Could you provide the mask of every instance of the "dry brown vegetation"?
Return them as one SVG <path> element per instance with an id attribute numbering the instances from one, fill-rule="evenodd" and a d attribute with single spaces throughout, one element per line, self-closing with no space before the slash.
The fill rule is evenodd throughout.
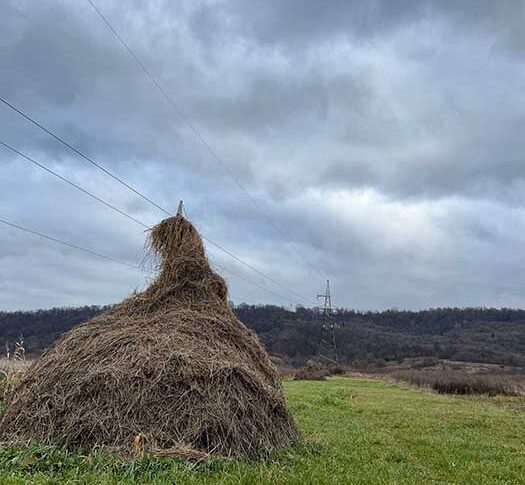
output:
<path id="1" fill-rule="evenodd" d="M 396 381 L 404 382 L 421 387 L 431 389 L 440 393 L 449 394 L 471 395 L 480 394 L 492 396 L 498 395 L 515 396 L 525 395 L 525 379 L 505 375 L 487 374 L 476 374 L 458 370 L 459 371 L 448 370 L 446 371 L 440 370 L 429 371 L 413 369 L 409 370 L 399 371 L 389 375 Z"/>
<path id="2" fill-rule="evenodd" d="M 314 360 L 309 360 L 304 366 L 300 368 L 296 371 L 294 376 L 294 380 L 318 380 L 320 381 L 325 380 L 331 374 L 329 368 L 324 364 Z"/>
<path id="3" fill-rule="evenodd" d="M 5 357 L 0 359 L 0 398 L 4 400 L 9 398 L 21 381 L 23 375 L 29 365 L 30 361 L 26 360 L 26 353 L 23 339 L 19 339 L 15 344 L 12 351 L 8 343 L 6 343 L 6 353 Z"/>
<path id="4" fill-rule="evenodd" d="M 254 333 L 238 321 L 228 306 L 227 288 L 223 279 L 212 271 L 206 258 L 201 238 L 192 225 L 181 216 L 164 220 L 152 230 L 150 240 L 151 249 L 159 258 L 159 275 L 149 288 L 132 296 L 104 313 L 64 334 L 42 357 L 36 360 L 9 401 L 0 426 L 1 439 L 16 442 L 35 440 L 44 443 L 83 447 L 108 446 L 140 455 L 143 451 L 160 454 L 183 448 L 229 456 L 258 457 L 277 447 L 286 447 L 298 440 L 298 430 L 287 408 L 280 378 Z"/>

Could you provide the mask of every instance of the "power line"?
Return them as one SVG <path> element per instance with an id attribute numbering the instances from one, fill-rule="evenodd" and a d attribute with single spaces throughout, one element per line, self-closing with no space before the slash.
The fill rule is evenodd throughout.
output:
<path id="1" fill-rule="evenodd" d="M 103 254 L 56 238 L 14 223 L 10 222 L 6 220 L 0 219 L 0 223 L 12 228 L 18 229 L 19 230 L 39 237 L 65 246 L 101 258 L 145 272 L 153 273 L 152 272 L 137 265 L 131 264 Z M 241 276 L 225 267 L 213 262 L 212 264 L 218 268 L 256 287 L 284 300 L 288 300 L 288 298 L 269 289 L 255 283 Z"/>
<path id="2" fill-rule="evenodd" d="M 63 176 L 57 173 L 43 164 L 26 155 L 8 144 L 0 140 L 0 144 L 18 155 L 64 182 L 87 195 L 102 204 L 108 207 L 145 228 L 150 229 L 147 225 L 130 215 L 102 199 Z"/>
<path id="3" fill-rule="evenodd" d="M 148 230 L 149 227 L 145 224 L 132 216 L 112 205 L 68 179 L 55 172 L 40 162 L 39 162 L 4 142 L 0 140 L 0 144 L 18 155 L 64 182 L 91 197 L 100 203 L 108 207 L 127 218 L 135 222 Z M 247 266 L 251 270 L 266 277 L 265 275 L 252 266 L 242 260 L 235 255 L 203 235 L 203 239 L 204 239 L 224 252 L 236 260 Z M 215 263 L 214 264 L 218 267 L 227 272 L 253 285 L 283 299 L 287 300 L 289 299 L 270 290 L 252 282 L 244 278 L 230 270 Z M 283 286 L 279 282 L 268 277 L 267 277 L 271 282 L 279 286 Z M 288 291 L 287 287 L 282 287 Z M 304 298 L 298 294 L 295 295 Z"/>
<path id="4" fill-rule="evenodd" d="M 73 182 L 50 169 L 41 163 L 28 156 L 4 142 L 0 140 L 0 144 L 35 165 L 91 197 L 97 201 L 114 210 L 120 214 L 128 218 L 147 229 L 149 227 L 140 221 L 79 186 Z M 43 234 L 33 230 L 2 220 L 2 223 L 10 226 L 70 247 L 81 250 L 90 254 L 108 259 L 112 261 L 129 265 L 128 263 L 124 263 L 113 258 L 71 244 Z M 288 298 L 269 289 L 255 283 L 241 276 L 225 267 L 213 262 L 212 264 L 218 268 L 252 285 L 284 300 L 288 300 Z M 231 253 L 229 254 L 241 262 L 241 260 Z M 142 269 L 138 266 L 131 265 L 133 267 Z M 221 250 L 226 251 L 223 247 Z M 253 270 L 257 271 L 254 267 Z M 144 271 L 151 272 L 149 270 Z"/>
<path id="5" fill-rule="evenodd" d="M 235 255 L 216 243 L 205 236 L 201 233 L 202 239 L 208 242 L 222 251 L 248 268 L 264 277 L 275 284 L 282 287 L 287 291 L 299 297 L 299 298 L 312 303 L 316 304 L 318 303 L 294 292 L 287 287 L 274 280 L 239 258 Z M 218 268 L 230 273 L 238 278 L 247 282 L 252 285 L 270 293 L 285 300 L 288 300 L 288 298 L 253 282 L 214 262 L 211 263 Z M 186 206 L 180 200 L 179 206 L 179 210 L 184 213 L 185 217 L 188 218 Z M 211 257 L 207 249 L 206 251 L 211 261 Z"/>
<path id="6" fill-rule="evenodd" d="M 216 267 L 218 269 L 226 272 L 252 285 L 277 297 L 286 301 L 290 300 L 286 297 L 271 290 L 251 281 L 225 267 L 222 266 L 215 262 L 212 262 L 212 265 Z"/>
<path id="7" fill-rule="evenodd" d="M 285 285 L 282 284 L 276 280 L 261 272 L 254 267 L 248 263 L 239 258 L 234 254 L 224 248 L 203 235 L 201 233 L 201 236 L 203 239 L 219 249 L 223 252 L 239 262 L 251 270 L 264 277 L 276 285 L 284 289 L 299 298 L 314 304 L 315 305 L 318 303 L 296 292 Z"/>
<path id="8" fill-rule="evenodd" d="M 174 215 L 160 206 L 131 186 L 96 162 L 79 150 L 48 129 L 29 115 L 24 112 L 0 96 L 0 101 L 19 114 L 24 118 L 51 136 L 65 146 L 69 148 L 84 159 L 135 193 L 139 195 L 145 200 L 149 202 L 169 216 Z M 258 270 L 221 246 L 210 239 L 202 236 L 206 240 L 226 254 L 232 257 L 248 268 L 257 273 L 293 294 L 306 301 L 313 302 L 305 296 L 300 295 L 289 287 L 278 282 L 264 273 Z M 109 207 L 111 204 L 102 202 Z M 118 212 L 123 213 L 123 212 L 115 208 Z M 126 217 L 130 218 L 132 217 L 126 214 Z M 139 224 L 144 225 L 140 221 Z"/>
<path id="9" fill-rule="evenodd" d="M 114 174 L 103 166 L 95 161 L 51 131 L 31 117 L 16 107 L 0 96 L 0 101 L 23 117 L 24 118 L 45 132 L 63 145 L 70 149 L 85 160 L 96 167 L 107 175 L 114 179 L 145 200 L 166 214 L 171 215 L 168 211 L 162 208 L 149 198 Z"/>
<path id="10" fill-rule="evenodd" d="M 92 0 L 87 0 L 88 2 L 108 28 L 150 80 L 166 100 L 170 103 L 177 113 L 185 122 L 213 157 L 233 180 L 239 188 L 259 211 L 282 237 L 290 243 L 292 248 L 305 262 L 308 266 L 320 275 L 324 277 L 324 273 L 314 266 L 295 246 L 295 244 L 289 236 L 275 223 L 273 219 L 267 212 L 253 197 L 225 162 L 221 158 L 214 149 L 207 141 L 188 116 L 180 109 L 178 105 L 151 73 L 140 59 L 124 40 Z"/>
<path id="11" fill-rule="evenodd" d="M 39 237 L 65 246 L 91 255 L 135 269 L 150 273 L 155 273 L 138 265 L 131 264 L 103 254 L 56 238 L 14 223 L 10 222 L 6 220 L 0 219 L 0 223 L 10 227 Z M 214 262 L 213 265 L 222 270 L 256 287 L 282 299 L 287 301 L 287 298 L 269 289 L 259 285 L 218 264 Z"/>
<path id="12" fill-rule="evenodd" d="M 139 270 L 144 271 L 140 266 L 125 262 L 109 256 L 82 247 L 56 238 L 42 233 L 19 225 L 2 219 L 0 219 L 0 223 L 5 225 L 37 236 L 44 239 L 49 240 L 54 242 L 98 257 L 123 265 Z"/>

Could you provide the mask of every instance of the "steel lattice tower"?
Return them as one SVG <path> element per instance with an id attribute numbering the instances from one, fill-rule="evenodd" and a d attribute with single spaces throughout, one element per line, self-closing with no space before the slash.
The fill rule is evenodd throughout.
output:
<path id="1" fill-rule="evenodd" d="M 332 311 L 330 285 L 330 281 L 327 279 L 325 294 L 317 294 L 317 298 L 324 298 L 324 304 L 321 316 L 321 322 L 320 335 L 317 352 L 317 356 L 320 361 L 325 360 L 338 365 L 338 356 L 335 335 L 335 323 L 332 317 Z"/>

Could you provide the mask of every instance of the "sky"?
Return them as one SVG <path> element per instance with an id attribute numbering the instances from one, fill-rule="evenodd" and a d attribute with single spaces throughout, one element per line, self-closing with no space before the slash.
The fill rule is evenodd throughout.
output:
<path id="1" fill-rule="evenodd" d="M 0 95 L 171 213 L 182 198 L 189 218 L 203 234 L 261 272 L 255 272 L 208 243 L 210 258 L 237 276 L 223 270 L 233 302 L 313 305 L 330 277 L 334 306 L 363 310 L 410 309 L 451 306 L 525 307 L 525 52 L 525 1 L 459 0 L 333 0 L 322 2 L 315 0 L 164 0 L 140 1 L 92 0 L 175 103 L 170 105 L 85 0 L 3 0 L 0 21 Z M 0 224 L 0 311 L 114 303 L 148 284 L 151 274 L 68 248 Z M 145 229 L 0 146 L 0 218 L 138 266 L 144 258 Z M 0 102 L 0 139 L 151 227 L 166 215 L 76 155 Z M 224 164 L 223 168 L 179 113 L 183 113 Z"/>

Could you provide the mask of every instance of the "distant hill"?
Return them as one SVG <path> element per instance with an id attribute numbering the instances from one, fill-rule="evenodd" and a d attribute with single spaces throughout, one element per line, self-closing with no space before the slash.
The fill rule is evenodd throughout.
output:
<path id="1" fill-rule="evenodd" d="M 442 308 L 415 312 L 390 310 L 381 312 L 359 312 L 339 309 L 334 311 L 333 317 L 338 326 L 337 337 L 340 357 L 343 362 L 358 364 L 372 363 L 378 365 L 389 361 L 417 357 L 428 357 L 473 362 L 483 362 L 519 366 L 525 366 L 525 310 L 478 308 Z M 319 332 L 319 316 L 317 310 L 301 308 L 294 311 L 271 305 L 250 305 L 242 304 L 233 308 L 239 319 L 258 334 L 269 352 L 282 357 L 291 365 L 298 365 L 315 354 L 316 344 Z M 19 336 L 23 336 L 28 353 L 36 355 L 51 344 L 60 334 L 100 313 L 104 308 L 93 306 L 76 308 L 58 308 L 25 312 L 0 312 L 0 345 L 7 340 L 12 346 Z"/>

